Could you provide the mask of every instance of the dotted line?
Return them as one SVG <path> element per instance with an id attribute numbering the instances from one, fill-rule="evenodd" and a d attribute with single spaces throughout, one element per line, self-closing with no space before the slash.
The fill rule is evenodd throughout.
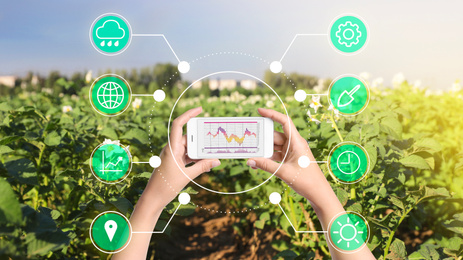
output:
<path id="1" fill-rule="evenodd" d="M 228 214 L 232 214 L 247 213 L 252 211 L 256 211 L 258 209 L 263 207 L 267 205 L 267 203 L 261 204 L 260 206 L 256 206 L 252 208 L 240 210 L 233 210 L 235 211 L 227 210 L 216 210 L 209 208 L 201 206 L 192 202 L 190 202 L 198 208 L 209 212 L 215 213 Z"/>
<path id="2" fill-rule="evenodd" d="M 254 211 L 267 205 L 268 203 L 261 204 L 252 208 L 246 208 L 242 210 L 233 210 L 235 211 L 227 210 L 217 210 L 209 208 L 190 202 L 192 204 L 198 208 L 212 213 L 231 214 L 247 213 L 253 211 Z M 241 52 L 232 52 L 218 52 L 202 56 L 191 61 L 193 63 L 211 56 L 220 55 L 240 55 L 250 57 L 261 61 L 267 64 L 270 64 L 270 62 L 266 60 L 256 56 L 249 54 Z M 164 181 L 166 185 L 168 185 L 172 190 L 175 194 L 179 194 L 166 179 L 162 174 L 163 173 L 159 171 L 158 173 Z M 179 72 L 175 72 L 164 84 L 161 89 L 164 90 L 165 86 L 167 89 L 167 85 Z M 153 155 L 153 146 L 151 141 L 152 137 L 151 129 L 149 126 L 149 139 L 151 152 Z M 296 85 L 294 83 L 288 75 L 282 72 L 285 78 L 289 81 L 292 86 L 296 89 Z M 296 181 L 299 176 L 301 169 L 299 169 L 297 173 L 290 183 L 289 185 L 291 185 Z M 153 106 L 149 120 L 149 125 L 151 125 L 153 114 L 155 108 L 156 100 Z M 283 191 L 279 192 L 282 196 L 287 189 L 286 186 Z"/>

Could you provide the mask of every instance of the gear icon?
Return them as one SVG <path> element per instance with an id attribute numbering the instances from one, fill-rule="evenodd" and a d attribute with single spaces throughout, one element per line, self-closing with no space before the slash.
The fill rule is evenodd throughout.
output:
<path id="1" fill-rule="evenodd" d="M 347 21 L 347 22 L 338 26 L 338 31 L 336 31 L 336 36 L 338 39 L 339 44 L 345 45 L 346 47 L 350 47 L 359 43 L 359 40 L 362 35 L 361 31 L 359 30 L 359 26 L 358 24 L 354 24 L 350 21 Z"/>

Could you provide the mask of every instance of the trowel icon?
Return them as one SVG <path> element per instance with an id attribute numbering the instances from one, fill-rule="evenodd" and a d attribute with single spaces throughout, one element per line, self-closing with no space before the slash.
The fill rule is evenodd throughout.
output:
<path id="1" fill-rule="evenodd" d="M 348 90 L 344 90 L 342 94 L 339 96 L 338 101 L 337 103 L 338 107 L 343 107 L 347 106 L 354 101 L 355 97 L 354 99 L 353 94 L 359 90 L 360 88 L 360 83 L 353 88 L 353 89 L 348 92 L 346 91 Z"/>

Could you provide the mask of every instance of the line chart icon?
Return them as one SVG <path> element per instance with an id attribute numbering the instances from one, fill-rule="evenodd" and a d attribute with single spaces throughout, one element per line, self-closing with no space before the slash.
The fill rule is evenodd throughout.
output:
<path id="1" fill-rule="evenodd" d="M 117 75 L 113 74 L 106 74 L 96 79 L 92 85 L 90 89 L 89 95 L 90 101 L 94 109 L 99 113 L 106 116 L 114 116 L 122 113 L 128 108 L 132 98 L 131 88 L 127 81 L 123 78 Z"/>
<path id="2" fill-rule="evenodd" d="M 132 33 L 130 25 L 126 19 L 122 16 L 118 14 L 112 13 L 108 13 L 102 15 L 95 19 L 93 23 L 90 28 L 89 37 L 90 35 L 90 40 L 94 48 L 101 53 L 110 56 L 119 54 L 123 52 L 129 45 L 131 41 Z"/>
<path id="3" fill-rule="evenodd" d="M 92 172 L 96 178 L 103 182 L 108 184 L 117 183 L 125 179 L 130 172 L 131 168 L 131 155 L 129 151 L 129 147 L 122 147 L 119 141 L 113 141 L 106 139 L 103 143 L 98 146 L 93 152 L 90 159 L 90 167 Z"/>
<path id="4" fill-rule="evenodd" d="M 356 15 L 350 15 L 348 14 L 335 18 L 330 27 L 329 32 L 329 37 L 330 43 L 335 50 L 343 54 L 348 55 L 352 55 L 357 53 L 361 51 L 366 45 L 368 41 L 369 37 L 369 33 L 368 28 L 366 24 L 361 18 Z"/>

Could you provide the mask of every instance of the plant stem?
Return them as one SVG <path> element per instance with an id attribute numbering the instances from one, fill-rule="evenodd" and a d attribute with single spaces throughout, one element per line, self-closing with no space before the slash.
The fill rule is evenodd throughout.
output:
<path id="1" fill-rule="evenodd" d="M 332 114 L 330 113 L 329 112 L 329 116 L 332 122 L 333 126 L 335 129 L 339 138 L 341 141 L 342 143 L 344 140 L 340 132 L 334 119 Z"/>
<path id="2" fill-rule="evenodd" d="M 402 222 L 410 212 L 416 205 L 415 203 L 415 205 L 406 211 L 399 220 L 396 226 L 392 232 L 391 233 L 386 244 L 386 245 L 384 253 L 384 257 L 382 258 L 386 259 L 386 257 L 389 251 L 389 248 L 391 244 L 394 237 L 394 235 L 398 228 Z"/>

